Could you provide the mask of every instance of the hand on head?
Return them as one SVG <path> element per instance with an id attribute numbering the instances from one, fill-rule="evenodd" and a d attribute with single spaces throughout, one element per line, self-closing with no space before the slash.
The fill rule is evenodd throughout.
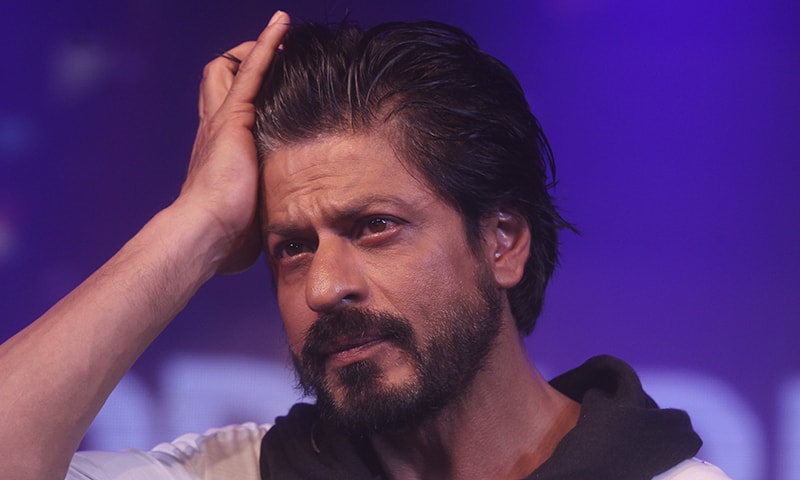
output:
<path id="1" fill-rule="evenodd" d="M 206 65 L 200 90 L 199 107 L 200 122 L 186 179 L 176 202 L 198 208 L 212 217 L 219 225 L 221 248 L 225 249 L 218 272 L 234 272 L 248 267 L 259 255 L 259 238 L 256 218 L 258 191 L 258 169 L 255 143 L 251 132 L 255 119 L 254 101 L 262 84 L 264 76 L 288 27 L 290 19 L 286 13 L 277 11 L 256 41 L 241 44 Z"/>

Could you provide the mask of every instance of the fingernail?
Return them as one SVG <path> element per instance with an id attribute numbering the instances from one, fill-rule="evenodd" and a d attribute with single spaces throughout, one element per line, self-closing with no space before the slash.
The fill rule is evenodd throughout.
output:
<path id="1" fill-rule="evenodd" d="M 268 24 L 268 26 L 272 25 L 277 22 L 278 19 L 282 17 L 285 13 L 283 11 L 279 10 L 273 14 Z"/>

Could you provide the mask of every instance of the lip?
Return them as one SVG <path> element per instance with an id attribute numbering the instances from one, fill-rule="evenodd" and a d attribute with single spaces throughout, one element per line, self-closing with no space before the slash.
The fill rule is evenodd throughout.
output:
<path id="1" fill-rule="evenodd" d="M 363 332 L 357 335 L 342 335 L 330 338 L 326 343 L 326 345 L 318 350 L 319 355 L 328 356 L 341 353 L 377 341 L 382 340 L 382 336 L 377 332 Z"/>
<path id="2" fill-rule="evenodd" d="M 335 342 L 328 351 L 326 362 L 329 367 L 340 368 L 356 362 L 365 360 L 373 354 L 379 348 L 385 343 L 385 339 L 378 337 L 371 337 L 361 339 Z"/>

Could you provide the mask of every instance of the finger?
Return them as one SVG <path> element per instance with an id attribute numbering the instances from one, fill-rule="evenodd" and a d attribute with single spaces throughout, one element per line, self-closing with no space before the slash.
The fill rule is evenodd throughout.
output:
<path id="1" fill-rule="evenodd" d="M 256 96 L 263 81 L 264 76 L 282 40 L 289 28 L 290 18 L 285 12 L 279 11 L 272 18 L 269 24 L 261 33 L 249 53 L 239 67 L 225 101 L 235 103 L 252 103 Z"/>
<path id="2" fill-rule="evenodd" d="M 218 110 L 228 93 L 239 68 L 239 63 L 231 60 L 225 55 L 235 58 L 244 58 L 249 54 L 256 42 L 250 41 L 241 44 L 229 50 L 207 64 L 204 70 L 200 88 L 199 107 L 199 114 L 201 119 L 211 116 Z"/>

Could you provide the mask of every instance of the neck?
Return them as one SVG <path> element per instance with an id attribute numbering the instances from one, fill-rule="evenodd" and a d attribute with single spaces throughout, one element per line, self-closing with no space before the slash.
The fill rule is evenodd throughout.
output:
<path id="1" fill-rule="evenodd" d="M 547 383 L 529 360 L 524 346 L 515 328 L 505 328 L 485 368 L 478 373 L 465 397 L 447 408 L 436 417 L 406 431 L 389 435 L 375 435 L 371 439 L 385 472 L 393 479 L 447 478 L 452 480 L 479 478 L 516 479 L 527 476 L 549 457 L 560 440 L 577 422 L 579 405 L 563 396 Z"/>

